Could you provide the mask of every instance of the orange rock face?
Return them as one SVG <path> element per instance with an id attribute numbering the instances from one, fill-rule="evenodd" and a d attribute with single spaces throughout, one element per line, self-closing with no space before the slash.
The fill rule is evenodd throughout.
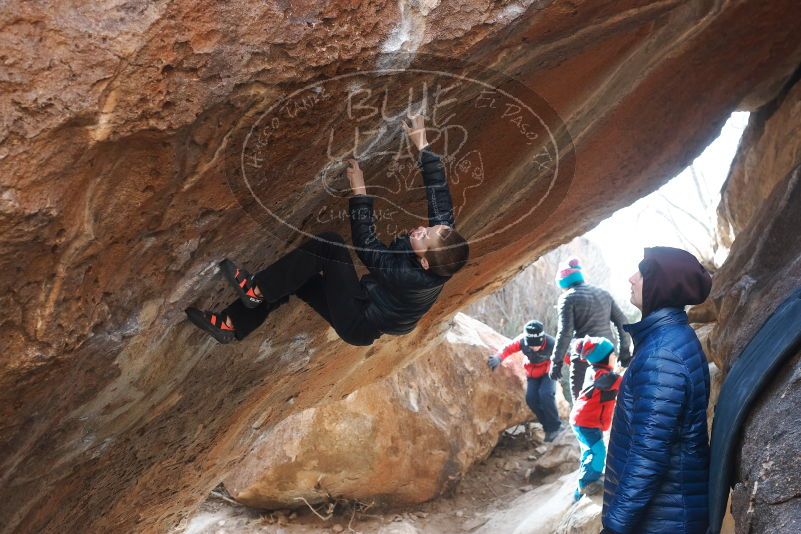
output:
<path id="1" fill-rule="evenodd" d="M 387 500 L 392 504 L 415 503 L 428 500 L 456 485 L 472 464 L 488 455 L 504 429 L 533 417 L 525 402 L 525 377 L 520 356 L 512 357 L 494 373 L 486 367 L 486 358 L 510 341 L 482 323 L 462 314 L 457 314 L 453 321 L 433 328 L 440 333 L 431 344 L 420 348 L 413 362 L 383 379 L 359 389 L 341 400 L 292 415 L 258 436 L 252 449 L 245 458 L 224 480 L 227 489 L 239 501 L 258 508 L 303 506 L 302 498 L 313 504 L 333 498 L 359 499 L 365 502 Z M 560 392 L 561 402 L 566 411 L 566 403 Z"/>
<path id="2" fill-rule="evenodd" d="M 389 374 L 435 338 L 431 327 L 533 258 L 580 233 L 614 210 L 660 185 L 701 151 L 735 106 L 770 100 L 801 59 L 796 1 L 724 3 L 619 1 L 525 2 L 503 6 L 479 2 L 349 2 L 323 3 L 160 1 L 143 5 L 108 0 L 85 5 L 16 3 L 2 11 L 0 125 L 0 300 L 4 314 L 0 351 L 0 524 L 8 532 L 162 532 L 178 522 L 237 464 L 252 444 L 253 428 L 268 429 L 292 414 L 334 400 Z M 216 262 L 228 255 L 253 269 L 273 261 L 303 234 L 275 222 L 276 214 L 300 229 L 347 228 L 337 213 L 336 165 L 356 133 L 357 111 L 370 111 L 380 99 L 349 107 L 341 95 L 356 94 L 377 79 L 364 74 L 339 80 L 314 97 L 313 83 L 348 73 L 413 67 L 423 54 L 439 55 L 448 75 L 427 73 L 399 79 L 389 111 L 402 111 L 402 96 L 425 80 L 453 81 L 460 57 L 516 79 L 485 72 L 479 78 L 508 100 L 493 109 L 474 81 L 439 96 L 458 98 L 439 118 L 438 148 L 468 131 L 470 139 L 449 161 L 461 227 L 474 242 L 472 263 L 447 286 L 440 301 L 414 334 L 360 349 L 345 346 L 309 311 L 293 301 L 245 343 L 222 347 L 198 334 L 184 319 L 185 306 L 217 307 L 233 297 L 214 276 Z M 372 118 L 358 134 L 370 184 L 395 193 L 382 201 L 384 235 L 419 222 L 422 200 L 407 166 L 390 167 L 389 147 L 398 146 L 397 121 Z M 275 102 L 307 87 L 282 110 L 293 121 L 264 121 Z M 505 105 L 520 95 L 543 104 L 532 116 Z M 411 208 L 396 221 L 390 214 L 395 204 Z M 551 181 L 555 159 L 566 173 Z M 412 60 L 386 55 L 391 52 L 410 52 Z M 459 128 L 447 129 L 450 108 Z"/>

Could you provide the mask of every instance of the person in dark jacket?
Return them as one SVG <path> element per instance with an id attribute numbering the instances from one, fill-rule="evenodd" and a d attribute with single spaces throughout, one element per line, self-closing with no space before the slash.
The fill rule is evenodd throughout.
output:
<path id="1" fill-rule="evenodd" d="M 625 316 L 608 292 L 585 282 L 580 262 L 574 257 L 563 264 L 558 273 L 557 281 L 563 291 L 558 300 L 557 309 L 558 323 L 556 347 L 553 355 L 550 375 L 553 380 L 561 380 L 563 360 L 574 339 L 580 339 L 586 336 L 603 337 L 612 340 L 611 322 L 615 325 L 618 335 L 619 349 L 617 353 L 620 364 L 625 367 L 630 359 L 631 355 L 628 336 L 622 328 L 627 321 Z M 570 389 L 573 400 L 577 398 L 584 385 L 589 364 L 572 352 L 570 356 Z"/>
<path id="2" fill-rule="evenodd" d="M 559 416 L 556 404 L 555 389 L 555 382 L 549 378 L 550 360 L 555 344 L 554 338 L 544 333 L 544 326 L 540 321 L 532 320 L 525 325 L 523 334 L 507 345 L 497 354 L 489 356 L 488 365 L 493 371 L 508 357 L 518 352 L 522 352 L 527 358 L 529 362 L 524 365 L 527 377 L 526 403 L 543 427 L 545 434 L 544 442 L 552 442 L 563 429 Z"/>
<path id="3" fill-rule="evenodd" d="M 707 406 L 709 398 L 709 374 L 707 360 L 695 332 L 689 325 L 684 306 L 703 303 L 711 290 L 711 277 L 694 256 L 683 250 L 666 247 L 647 248 L 638 270 L 631 278 L 632 291 L 631 302 L 642 311 L 642 321 L 625 327 L 634 339 L 635 349 L 632 361 L 622 381 L 611 430 L 604 488 L 603 532 L 621 534 L 637 533 L 702 534 L 707 528 L 709 450 L 707 428 Z"/>
<path id="4" fill-rule="evenodd" d="M 576 350 L 580 358 L 590 364 L 593 372 L 592 379 L 588 379 L 588 384 L 580 393 L 573 406 L 570 416 L 570 423 L 580 445 L 581 452 L 578 483 L 573 497 L 577 501 L 584 495 L 592 495 L 598 493 L 602 488 L 600 481 L 603 474 L 606 455 L 606 448 L 602 434 L 609 429 L 618 391 L 622 377 L 613 371 L 613 359 L 614 346 L 612 342 L 605 338 L 587 336 L 576 344 Z"/>
<path id="5" fill-rule="evenodd" d="M 325 233 L 314 237 L 263 270 L 252 275 L 226 259 L 221 264 L 221 271 L 240 297 L 220 313 L 189 308 L 185 311 L 192 322 L 222 343 L 244 338 L 265 321 L 271 311 L 294 294 L 306 302 L 328 322 L 345 342 L 355 345 L 370 345 L 383 334 L 402 335 L 412 331 L 421 317 L 431 308 L 448 279 L 466 264 L 469 252 L 467 241 L 456 231 L 451 197 L 440 157 L 428 148 L 423 116 L 410 116 L 412 126 L 402 123 L 407 135 L 420 152 L 419 161 L 428 202 L 429 226 L 417 228 L 386 246 L 376 235 L 373 212 L 373 198 L 367 195 L 362 172 L 356 160 L 351 160 L 347 173 L 353 194 L 349 203 L 352 238 L 358 256 L 370 273 L 359 279 L 343 238 L 335 233 Z"/>

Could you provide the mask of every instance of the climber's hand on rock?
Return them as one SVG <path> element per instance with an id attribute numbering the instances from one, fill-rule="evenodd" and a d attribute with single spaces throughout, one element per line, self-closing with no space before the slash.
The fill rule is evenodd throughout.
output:
<path id="1" fill-rule="evenodd" d="M 346 170 L 347 175 L 353 195 L 366 195 L 366 190 L 363 173 L 359 166 L 358 160 L 353 159 L 348 160 L 349 166 Z"/>
<path id="2" fill-rule="evenodd" d="M 407 117 L 411 120 L 409 125 L 406 121 L 402 121 L 402 126 L 406 134 L 419 151 L 426 147 L 428 144 L 426 137 L 426 130 L 423 116 L 418 114 L 412 115 L 411 113 L 407 113 Z"/>
<path id="3" fill-rule="evenodd" d="M 496 355 L 492 355 L 488 357 L 487 363 L 490 369 L 494 371 L 501 363 L 501 358 Z"/>
<path id="4" fill-rule="evenodd" d="M 556 381 L 561 380 L 562 376 L 562 365 L 558 364 L 552 364 L 551 371 L 550 369 L 549 375 L 550 379 Z"/>

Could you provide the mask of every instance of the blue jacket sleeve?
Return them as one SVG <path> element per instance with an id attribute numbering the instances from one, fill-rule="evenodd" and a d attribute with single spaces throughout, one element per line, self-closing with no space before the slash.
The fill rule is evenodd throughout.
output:
<path id="1" fill-rule="evenodd" d="M 418 164 L 422 175 L 427 197 L 428 207 L 429 226 L 444 225 L 455 227 L 455 223 L 452 200 L 443 164 L 439 156 L 431 151 L 429 147 L 425 147 L 420 153 Z"/>
<path id="2" fill-rule="evenodd" d="M 619 482 L 615 496 L 608 508 L 604 521 L 604 527 L 620 534 L 634 533 L 644 511 L 661 483 L 669 467 L 670 449 L 678 438 L 679 422 L 686 404 L 686 395 L 689 384 L 689 372 L 681 360 L 670 351 L 661 350 L 644 358 L 638 358 L 641 363 L 630 370 L 632 383 L 631 388 L 635 395 L 631 426 L 631 440 L 628 456 L 619 474 Z"/>

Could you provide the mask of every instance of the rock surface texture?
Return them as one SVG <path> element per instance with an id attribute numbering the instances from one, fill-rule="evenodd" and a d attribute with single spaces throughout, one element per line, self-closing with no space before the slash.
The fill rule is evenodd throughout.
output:
<path id="1" fill-rule="evenodd" d="M 753 117 L 745 134 L 728 180 L 719 211 L 737 232 L 729 257 L 714 277 L 712 300 L 717 311 L 718 321 L 708 341 L 717 364 L 726 370 L 769 316 L 801 283 L 801 209 L 801 159 L 798 120 L 801 107 L 801 84 L 795 81 L 775 101 L 768 104 Z M 801 456 L 801 432 L 796 423 L 800 417 L 797 392 L 801 381 L 801 361 L 796 354 L 776 375 L 755 405 L 745 424 L 738 466 L 738 481 L 731 495 L 731 509 L 737 533 L 797 533 L 801 528 L 801 477 L 796 469 L 791 469 L 792 459 Z M 746 200 L 749 195 L 765 201 L 760 203 Z"/>
<path id="2" fill-rule="evenodd" d="M 801 211 L 797 208 L 801 199 L 801 165 L 797 165 L 779 181 L 768 198 L 743 232 L 737 235 L 729 256 L 714 278 L 711 297 L 717 310 L 717 324 L 707 340 L 708 345 L 716 364 L 726 371 L 732 362 L 778 305 L 798 287 L 801 280 L 801 232 L 796 231 L 801 223 Z M 770 169 L 765 169 L 766 175 L 770 176 Z"/>
<path id="3" fill-rule="evenodd" d="M 245 458 L 224 480 L 225 488 L 240 502 L 257 508 L 303 507 L 302 498 L 313 504 L 341 498 L 396 505 L 426 501 L 454 487 L 473 463 L 489 455 L 503 430 L 533 417 L 524 400 L 525 374 L 519 356 L 493 373 L 486 367 L 486 357 L 509 340 L 480 322 L 460 313 L 450 324 L 439 325 L 439 335 L 433 343 L 424 347 L 413 362 L 385 378 L 357 390 L 341 400 L 292 415 L 259 436 Z"/>
<path id="4" fill-rule="evenodd" d="M 789 533 L 801 532 L 801 475 L 791 465 L 792 459 L 801 457 L 801 431 L 796 423 L 801 417 L 801 409 L 798 402 L 798 392 L 801 387 L 801 351 L 785 365 L 786 371 L 776 376 L 750 415 L 743 436 L 743 442 L 738 461 L 738 481 L 731 494 L 731 509 L 737 533 Z"/>
<path id="5" fill-rule="evenodd" d="M 723 187 L 721 203 L 718 210 L 720 231 L 725 243 L 744 230 L 768 198 L 778 182 L 782 180 L 801 159 L 801 84 L 794 83 L 801 74 L 800 69 L 780 96 L 752 114 L 726 182 Z"/>
<path id="6" fill-rule="evenodd" d="M 490 521 L 475 532 L 479 534 L 509 533 L 514 534 L 594 534 L 602 529 L 601 521 L 602 495 L 585 496 L 578 502 L 574 502 L 573 497 L 578 471 L 561 476 L 558 480 L 540 486 L 512 500 L 506 509 L 494 512 Z"/>
<path id="7" fill-rule="evenodd" d="M 188 0 L 141 2 L 102 0 L 91 4 L 7 2 L 0 13 L 0 228 L 0 301 L 3 311 L 0 362 L 0 529 L 4 532 L 164 532 L 184 518 L 254 445 L 256 437 L 292 414 L 345 398 L 357 389 L 391 374 L 436 339 L 436 324 L 539 255 L 583 232 L 616 209 L 651 191 L 689 163 L 716 134 L 729 112 L 739 106 L 753 109 L 773 99 L 801 60 L 800 13 L 795 0 L 729 2 L 627 1 L 416 2 L 394 1 L 306 3 Z M 401 339 L 383 338 L 371 348 L 347 347 L 320 320 L 294 300 L 245 343 L 220 347 L 187 324 L 182 311 L 188 305 L 215 307 L 233 298 L 215 275 L 215 264 L 227 255 L 253 269 L 271 262 L 300 239 L 298 232 L 276 222 L 279 217 L 308 232 L 332 227 L 346 232 L 333 175 L 357 137 L 371 185 L 398 192 L 397 204 L 419 208 L 422 195 L 376 152 L 400 139 L 397 118 L 360 128 L 366 113 L 375 121 L 379 92 L 368 105 L 328 95 L 357 94 L 374 75 L 335 78 L 357 70 L 400 68 L 412 63 L 391 52 L 440 55 L 455 66 L 457 56 L 514 77 L 516 81 L 487 73 L 494 90 L 478 95 L 480 84 L 426 86 L 457 98 L 441 108 L 436 149 L 448 153 L 444 131 L 471 135 L 465 151 L 449 162 L 462 229 L 473 241 L 471 264 L 448 284 L 439 302 L 414 333 Z M 541 110 L 551 128 L 524 119 L 513 107 L 493 107 L 496 95 L 519 95 L 520 89 L 549 103 L 562 122 Z M 398 99 L 431 73 L 400 79 L 387 113 L 403 116 Z M 419 219 L 402 213 L 396 222 L 385 202 L 381 228 L 417 226 Z M 274 107 L 274 103 L 311 83 L 335 79 L 324 87 L 314 86 Z M 560 181 L 545 180 L 559 162 Z M 410 93 L 407 100 L 419 105 L 420 93 Z"/>

